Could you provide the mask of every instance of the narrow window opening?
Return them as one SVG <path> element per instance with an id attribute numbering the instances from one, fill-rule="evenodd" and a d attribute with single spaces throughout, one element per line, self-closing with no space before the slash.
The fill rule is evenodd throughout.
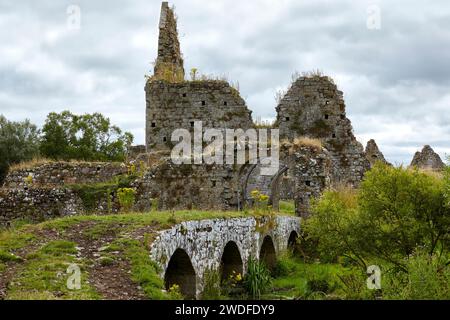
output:
<path id="1" fill-rule="evenodd" d="M 190 123 L 191 127 L 194 127 L 194 123 L 195 125 L 194 121 L 191 121 Z"/>
<path id="2" fill-rule="evenodd" d="M 326 113 L 324 117 L 326 118 L 324 119 L 329 119 L 329 115 L 327 114 Z"/>
<path id="3" fill-rule="evenodd" d="M 202 106 L 205 106 L 206 105 L 206 101 L 202 101 Z"/>
<path id="4" fill-rule="evenodd" d="M 311 186 L 311 181 L 305 181 L 306 186 Z"/>
<path id="5" fill-rule="evenodd" d="M 290 119 L 290 117 L 286 117 L 285 120 L 285 121 L 289 121 Z"/>
<path id="6" fill-rule="evenodd" d="M 185 97 L 188 95 L 185 93 L 183 93 L 182 96 Z"/>
<path id="7" fill-rule="evenodd" d="M 167 137 L 164 136 L 163 138 L 163 142 L 167 142 Z"/>
<path id="8" fill-rule="evenodd" d="M 224 103 L 224 107 L 225 106 L 229 105 L 227 103 L 227 101 L 224 101 L 223 105 Z"/>
<path id="9" fill-rule="evenodd" d="M 154 122 L 152 122 L 151 125 L 151 127 L 154 127 L 152 128 L 156 127 L 156 123 Z"/>

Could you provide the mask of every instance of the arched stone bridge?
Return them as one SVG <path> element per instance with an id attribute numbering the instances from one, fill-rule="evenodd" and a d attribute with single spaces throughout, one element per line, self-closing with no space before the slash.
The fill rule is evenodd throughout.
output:
<path id="1" fill-rule="evenodd" d="M 177 225 L 168 230 L 161 231 L 151 246 L 151 257 L 161 268 L 161 277 L 164 277 L 166 289 L 175 284 L 179 285 L 183 294 L 189 298 L 199 297 L 203 289 L 203 277 L 206 270 L 220 270 L 222 278 L 227 277 L 234 271 L 245 275 L 249 258 L 253 257 L 264 261 L 269 268 L 273 267 L 276 261 L 276 255 L 286 249 L 295 242 L 300 230 L 300 222 L 298 217 L 276 216 L 274 217 L 250 217 L 223 219 L 216 219 L 184 222 Z"/>

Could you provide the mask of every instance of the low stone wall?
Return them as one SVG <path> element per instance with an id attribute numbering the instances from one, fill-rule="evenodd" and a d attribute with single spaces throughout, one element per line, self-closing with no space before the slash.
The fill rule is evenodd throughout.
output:
<path id="1" fill-rule="evenodd" d="M 127 173 L 127 169 L 126 165 L 119 163 L 97 162 L 50 162 L 31 168 L 16 170 L 9 173 L 6 178 L 3 187 L 6 188 L 23 188 L 28 186 L 39 187 L 55 187 L 70 184 L 76 184 L 97 183 L 110 181 L 115 176 Z"/>
<path id="2" fill-rule="evenodd" d="M 263 244 L 267 236 L 272 240 L 276 254 L 280 253 L 287 248 L 289 239 L 293 231 L 298 235 L 300 231 L 300 219 L 296 217 L 278 216 L 272 219 L 267 217 L 261 218 L 250 217 L 229 219 L 219 219 L 184 222 L 160 233 L 151 246 L 151 257 L 161 268 L 161 277 L 165 277 L 171 258 L 178 249 L 184 250 L 189 257 L 195 273 L 195 290 L 198 297 L 203 290 L 203 277 L 206 270 L 218 269 L 221 265 L 225 247 L 231 242 L 237 245 L 242 263 L 242 269 L 245 274 L 249 257 L 259 259 Z M 186 270 L 177 270 L 181 275 Z"/>
<path id="3" fill-rule="evenodd" d="M 115 190 L 101 195 L 97 195 L 97 199 L 91 200 L 88 205 L 83 197 L 81 191 L 65 187 L 53 188 L 26 188 L 0 189 L 0 226 L 6 226 L 16 220 L 23 220 L 29 222 L 39 222 L 60 217 L 75 215 L 90 214 L 97 214 L 97 215 L 118 213 L 121 209 L 117 197 Z"/>
<path id="4" fill-rule="evenodd" d="M 8 225 L 11 221 L 18 220 L 24 220 L 32 222 L 38 222 L 54 218 L 79 214 L 84 213 L 83 206 L 81 199 L 71 190 L 63 188 L 45 188 L 35 189 L 6 189 L 0 190 L 0 225 Z"/>

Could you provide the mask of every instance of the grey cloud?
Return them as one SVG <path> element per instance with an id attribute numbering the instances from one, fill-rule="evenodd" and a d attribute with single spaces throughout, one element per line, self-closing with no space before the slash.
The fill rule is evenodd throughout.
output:
<path id="1" fill-rule="evenodd" d="M 294 71 L 307 71 L 318 68 L 335 78 L 339 88 L 344 91 L 348 113 L 358 137 L 364 143 L 370 138 L 375 138 L 389 161 L 409 163 L 415 150 L 420 150 L 423 144 L 431 144 L 443 156 L 450 151 L 450 90 L 450 5 L 444 0 L 427 3 L 420 1 L 376 1 L 381 9 L 381 30 L 374 31 L 366 29 L 367 7 L 370 3 L 341 0 L 295 1 L 291 0 L 239 2 L 229 0 L 178 0 L 174 2 L 179 18 L 180 40 L 187 70 L 194 67 L 205 73 L 224 75 L 240 84 L 241 91 L 254 115 L 266 118 L 275 117 L 275 90 L 287 86 Z M 148 73 L 156 56 L 157 37 L 160 1 L 75 1 L 27 0 L 16 2 L 0 0 L 0 53 L 4 58 L 0 62 L 0 112 L 12 119 L 27 117 L 41 125 L 48 111 L 68 109 L 78 113 L 100 111 L 111 117 L 114 122 L 135 134 L 137 143 L 144 142 L 144 74 Z M 66 32 L 66 7 L 76 2 L 82 10 L 82 25 L 80 32 Z"/>

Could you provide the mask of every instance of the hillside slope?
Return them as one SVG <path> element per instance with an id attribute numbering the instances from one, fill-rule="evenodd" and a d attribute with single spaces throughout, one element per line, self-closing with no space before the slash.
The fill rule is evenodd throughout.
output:
<path id="1" fill-rule="evenodd" d="M 177 212 L 164 212 L 138 213 L 103 216 L 76 216 L 58 219 L 35 225 L 27 225 L 14 229 L 4 231 L 0 233 L 0 299 L 169 299 L 172 297 L 163 291 L 164 284 L 158 275 L 158 268 L 149 258 L 149 247 L 159 230 L 167 229 L 176 224 L 188 220 L 239 217 L 250 213 L 238 212 L 218 212 L 181 211 Z M 81 272 L 81 290 L 68 290 L 67 283 L 75 269 L 67 272 L 69 266 L 74 264 L 79 267 Z"/>

